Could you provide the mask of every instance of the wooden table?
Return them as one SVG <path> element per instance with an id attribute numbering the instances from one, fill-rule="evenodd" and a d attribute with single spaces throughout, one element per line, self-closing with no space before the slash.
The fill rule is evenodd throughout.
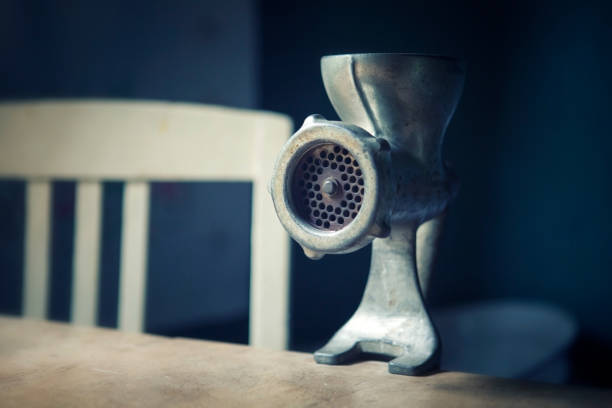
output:
<path id="1" fill-rule="evenodd" d="M 612 407 L 612 391 L 522 382 L 454 372 L 444 372 L 424 377 L 408 377 L 388 374 L 386 363 L 372 361 L 346 366 L 331 366 L 317 365 L 309 354 L 261 350 L 239 345 L 183 339 L 173 339 L 149 335 L 120 333 L 114 330 L 76 327 L 55 323 L 0 317 L 0 407 L 63 407 L 158 406 L 213 407 L 247 406 L 251 407 L 342 406 L 464 407 L 545 407 L 549 406 L 576 407 L 595 406 Z"/>

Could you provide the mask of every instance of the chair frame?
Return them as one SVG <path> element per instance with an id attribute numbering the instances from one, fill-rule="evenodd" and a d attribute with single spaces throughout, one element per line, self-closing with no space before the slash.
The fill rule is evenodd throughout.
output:
<path id="1" fill-rule="evenodd" d="M 289 239 L 276 217 L 267 187 L 276 155 L 291 133 L 292 123 L 286 116 L 273 113 L 194 104 L 142 101 L 92 100 L 50 100 L 46 101 L 0 103 L 0 177 L 27 179 L 23 312 L 27 317 L 46 318 L 49 265 L 51 179 L 77 179 L 71 320 L 76 324 L 91 326 L 96 325 L 101 223 L 102 181 L 125 180 L 120 270 L 118 326 L 122 331 L 143 332 L 147 261 L 149 190 L 149 181 L 250 181 L 253 185 L 251 240 L 251 263 L 249 341 L 252 345 L 275 349 L 286 349 L 288 337 Z"/>

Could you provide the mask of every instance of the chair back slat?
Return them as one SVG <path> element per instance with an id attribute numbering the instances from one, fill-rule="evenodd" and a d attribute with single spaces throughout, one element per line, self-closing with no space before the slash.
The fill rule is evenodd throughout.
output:
<path id="1" fill-rule="evenodd" d="M 121 330 L 133 332 L 140 332 L 144 330 L 144 319 L 147 260 L 149 204 L 150 188 L 149 183 L 132 181 L 125 184 L 123 206 L 123 218 L 121 244 L 120 281 L 118 312 L 118 325 Z"/>
<path id="2" fill-rule="evenodd" d="M 82 181 L 77 183 L 76 196 L 76 205 L 75 240 L 73 259 L 73 279 L 71 309 L 71 321 L 81 325 L 94 326 L 97 322 L 99 269 L 99 263 L 101 235 L 101 223 L 102 187 L 99 181 Z"/>
<path id="3" fill-rule="evenodd" d="M 38 180 L 26 183 L 26 212 L 24 264 L 23 305 L 23 314 L 28 317 L 43 319 L 47 317 L 49 270 L 50 213 L 51 199 L 51 185 L 49 181 Z"/>

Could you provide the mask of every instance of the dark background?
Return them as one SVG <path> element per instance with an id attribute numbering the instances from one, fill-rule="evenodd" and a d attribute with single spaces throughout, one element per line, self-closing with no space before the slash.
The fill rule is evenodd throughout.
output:
<path id="1" fill-rule="evenodd" d="M 272 110 L 290 114 L 297 127 L 308 114 L 319 113 L 331 119 L 336 117 L 323 89 L 318 68 L 321 55 L 351 52 L 421 52 L 464 57 L 469 62 L 464 94 L 446 135 L 445 158 L 453 162 L 462 182 L 461 192 L 450 210 L 440 258 L 429 301 L 435 307 L 496 298 L 536 299 L 558 305 L 576 317 L 582 330 L 573 351 L 575 382 L 612 386 L 612 377 L 604 371 L 612 365 L 612 252 L 609 248 L 611 223 L 612 85 L 612 6 L 602 1 L 513 1 L 504 2 L 406 1 L 254 2 L 233 0 L 221 2 L 59 2 L 7 1 L 0 8 L 0 98 L 9 99 L 52 97 L 103 97 L 189 101 Z M 220 189 L 249 208 L 250 185 L 165 185 L 161 183 L 152 189 L 152 231 L 147 312 L 147 330 L 152 332 L 246 341 L 248 286 L 248 234 L 241 226 L 250 221 L 249 211 L 236 208 L 238 216 L 231 230 L 223 230 L 203 215 L 202 204 L 221 209 L 223 202 L 214 203 Z M 322 344 L 350 315 L 358 304 L 368 273 L 369 247 L 351 255 L 326 257 L 316 262 L 308 260 L 293 246 L 291 347 L 309 351 Z M 0 312 L 19 313 L 21 276 L 23 225 L 23 182 L 0 182 L 1 238 Z M 54 243 L 61 254 L 72 233 L 74 183 L 68 181 L 54 185 Z M 106 183 L 104 261 L 112 278 L 116 267 L 116 236 L 112 232 L 120 222 L 121 184 Z M 197 299 L 213 295 L 219 286 L 238 285 L 237 295 L 211 312 L 212 301 L 203 306 Z M 69 285 L 69 261 L 59 255 L 53 260 L 58 294 Z M 227 240 L 213 251 L 203 250 L 220 235 L 234 232 L 239 237 L 235 247 Z M 235 270 L 234 280 L 220 282 L 216 274 L 201 271 Z M 173 299 L 182 296 L 182 309 L 168 312 Z M 168 286 L 168 273 L 162 266 L 172 268 L 172 285 Z M 63 319 L 61 301 L 56 318 Z"/>

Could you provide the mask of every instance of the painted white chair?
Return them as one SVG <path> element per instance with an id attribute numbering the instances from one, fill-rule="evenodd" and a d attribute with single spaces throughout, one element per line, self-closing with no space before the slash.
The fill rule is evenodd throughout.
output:
<path id="1" fill-rule="evenodd" d="M 149 181 L 252 181 L 251 271 L 249 343 L 253 345 L 282 350 L 287 347 L 289 246 L 288 237 L 277 220 L 267 189 L 274 158 L 291 133 L 292 124 L 286 115 L 183 103 L 72 100 L 16 103 L 0 103 L 0 177 L 27 179 L 23 310 L 26 317 L 45 318 L 49 269 L 50 181 L 54 179 L 77 179 L 71 322 L 82 325 L 96 325 L 102 190 L 101 182 L 105 180 L 125 180 L 121 250 L 118 325 L 122 331 L 143 331 L 148 229 Z"/>

